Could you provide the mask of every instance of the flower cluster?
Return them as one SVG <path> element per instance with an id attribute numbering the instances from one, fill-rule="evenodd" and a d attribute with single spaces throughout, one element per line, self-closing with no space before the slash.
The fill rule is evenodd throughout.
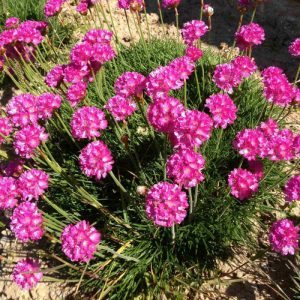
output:
<path id="1" fill-rule="evenodd" d="M 242 78 L 247 78 L 253 74 L 257 69 L 256 63 L 255 62 L 253 58 L 252 59 L 247 56 L 239 56 L 232 60 L 232 64 L 240 74 Z"/>
<path id="2" fill-rule="evenodd" d="M 107 128 L 108 124 L 103 111 L 95 107 L 82 107 L 76 111 L 73 115 L 70 125 L 71 125 L 71 131 L 73 136 L 77 139 L 91 139 L 95 137 L 99 137 L 101 135 L 101 131 Z"/>
<path id="3" fill-rule="evenodd" d="M 292 177 L 287 181 L 287 182 L 284 189 L 285 196 L 285 200 L 288 202 L 296 201 L 300 201 L 300 175 L 296 175 Z"/>
<path id="4" fill-rule="evenodd" d="M 300 37 L 298 38 L 290 44 L 289 48 L 289 52 L 292 56 L 299 57 L 300 55 Z"/>
<path id="5" fill-rule="evenodd" d="M 213 120 L 216 128 L 220 127 L 224 129 L 229 125 L 227 124 L 233 124 L 237 117 L 236 115 L 237 109 L 234 103 L 230 97 L 228 95 L 224 94 L 215 94 L 211 96 L 206 100 L 206 105 L 205 105 L 213 116 Z"/>
<path id="6" fill-rule="evenodd" d="M 143 10 L 145 3 L 144 5 L 144 0 L 118 0 L 118 6 L 120 9 L 124 9 L 126 10 L 130 9 L 130 10 L 139 12 Z"/>
<path id="7" fill-rule="evenodd" d="M 0 169 L 3 174 L 4 175 L 8 177 L 13 177 L 18 178 L 21 173 L 23 172 L 24 166 L 25 161 L 19 158 L 16 158 L 0 165 Z"/>
<path id="8" fill-rule="evenodd" d="M 5 142 L 5 137 L 8 137 L 12 131 L 13 130 L 12 125 L 9 118 L 4 117 L 0 117 L 0 145 Z"/>
<path id="9" fill-rule="evenodd" d="M 202 21 L 197 20 L 193 20 L 189 22 L 188 22 L 183 25 L 183 29 L 181 31 L 182 36 L 184 41 L 186 45 L 191 46 L 193 46 L 197 40 L 198 41 L 208 30 L 208 28 L 206 24 Z"/>
<path id="10" fill-rule="evenodd" d="M 181 0 L 163 0 L 162 3 L 163 7 L 166 8 L 174 8 L 178 6 L 180 4 Z"/>
<path id="11" fill-rule="evenodd" d="M 295 226 L 292 221 L 291 221 L 287 219 L 282 219 L 273 223 L 271 228 L 270 229 L 269 239 L 272 249 L 277 252 L 283 255 L 287 255 L 289 254 L 294 255 L 296 250 L 298 249 L 298 242 L 299 236 L 298 231 L 299 233 L 299 227 Z"/>
<path id="12" fill-rule="evenodd" d="M 203 55 L 203 54 L 202 50 L 196 47 L 192 46 L 188 46 L 185 51 L 185 55 L 188 57 L 194 62 L 198 61 Z"/>
<path id="13" fill-rule="evenodd" d="M 76 11 L 83 15 L 86 15 L 89 9 L 95 5 L 99 0 L 80 0 L 77 6 L 76 7 Z"/>
<path id="14" fill-rule="evenodd" d="M 64 76 L 64 72 L 65 66 L 63 65 L 57 65 L 50 70 L 45 78 L 45 83 L 50 87 L 54 88 L 59 87 L 62 82 L 63 82 Z"/>
<path id="15" fill-rule="evenodd" d="M 22 203 L 17 207 L 15 208 L 11 217 L 11 221 L 10 226 L 11 229 L 14 233 L 17 239 L 23 242 L 34 241 L 41 239 L 44 233 L 43 224 L 43 220 L 42 215 L 39 211 L 35 203 L 29 202 L 27 201 Z"/>
<path id="16" fill-rule="evenodd" d="M 13 208 L 17 203 L 17 198 L 19 194 L 17 187 L 17 183 L 15 179 L 11 177 L 1 177 L 0 175 L 0 209 L 4 209 Z"/>
<path id="17" fill-rule="evenodd" d="M 53 111 L 59 109 L 61 105 L 62 101 L 62 98 L 58 95 L 56 95 L 52 93 L 46 92 L 37 97 L 38 115 L 39 119 L 49 119 L 52 117 Z"/>
<path id="18" fill-rule="evenodd" d="M 231 194 L 240 200 L 244 200 L 250 198 L 254 192 L 255 193 L 258 189 L 258 179 L 253 173 L 243 169 L 239 168 L 232 170 L 228 177 L 228 182 L 231 189 Z"/>
<path id="19" fill-rule="evenodd" d="M 151 188 L 148 192 L 146 199 L 146 212 L 148 217 L 157 225 L 165 227 L 170 227 L 175 224 L 180 224 L 185 218 L 187 214 L 188 202 L 186 193 L 182 191 L 178 185 L 165 182 L 160 182 L 151 187 Z"/>
<path id="20" fill-rule="evenodd" d="M 241 26 L 241 27 L 235 34 L 237 45 L 241 50 L 249 49 L 251 47 L 256 45 L 260 45 L 264 40 L 265 38 L 265 33 L 263 28 L 259 25 L 255 23 L 249 23 L 251 24 Z"/>
<path id="21" fill-rule="evenodd" d="M 62 5 L 67 1 L 65 0 L 48 0 L 45 5 L 44 8 L 44 13 L 47 18 L 50 17 L 57 15 L 61 10 L 62 9 Z"/>
<path id="22" fill-rule="evenodd" d="M 60 238 L 62 243 L 62 250 L 68 258 L 72 261 L 82 262 L 86 262 L 93 258 L 95 252 L 97 247 L 101 240 L 101 234 L 94 227 L 90 226 L 87 221 L 81 221 L 74 225 L 67 225 L 64 229 L 62 233 Z"/>
<path id="23" fill-rule="evenodd" d="M 188 188 L 194 187 L 198 184 L 204 180 L 204 176 L 202 172 L 200 172 L 204 169 L 205 161 L 201 154 L 197 153 L 192 150 L 188 149 L 182 149 L 177 152 L 169 157 L 166 164 L 167 176 L 175 181 L 179 185 Z"/>
<path id="24" fill-rule="evenodd" d="M 12 17 L 8 18 L 5 22 L 5 29 L 14 29 L 18 27 L 20 23 L 20 19 L 15 17 Z"/>

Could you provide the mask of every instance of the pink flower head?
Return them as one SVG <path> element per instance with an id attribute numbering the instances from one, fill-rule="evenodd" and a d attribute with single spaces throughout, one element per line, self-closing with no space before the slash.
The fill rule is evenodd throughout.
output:
<path id="1" fill-rule="evenodd" d="M 77 139 L 82 139 L 86 138 L 91 139 L 95 137 L 99 137 L 101 135 L 101 131 L 107 128 L 108 124 L 103 111 L 95 107 L 82 107 L 74 113 L 70 124 L 71 126 L 72 135 Z"/>
<path id="2" fill-rule="evenodd" d="M 300 37 L 298 38 L 290 44 L 289 48 L 289 52 L 292 56 L 299 57 L 300 55 Z"/>
<path id="3" fill-rule="evenodd" d="M 248 56 L 238 56 L 232 61 L 232 65 L 240 72 L 242 77 L 245 78 L 246 78 L 252 75 L 257 69 L 257 67 L 253 58 L 249 58 Z"/>
<path id="4" fill-rule="evenodd" d="M 205 161 L 200 153 L 197 153 L 192 150 L 188 149 L 180 149 L 179 151 L 169 157 L 166 164 L 167 176 L 175 181 L 179 185 L 188 188 L 194 187 L 198 184 L 204 180 L 204 176 L 202 172 L 205 164 Z"/>
<path id="5" fill-rule="evenodd" d="M 263 162 L 259 160 L 251 160 L 253 161 L 248 161 L 248 163 L 249 171 L 255 175 L 258 181 L 262 179 L 263 177 L 263 173 L 264 169 Z"/>
<path id="6" fill-rule="evenodd" d="M 87 79 L 87 78 L 90 74 L 90 70 L 89 66 L 85 65 L 81 66 L 73 63 L 71 63 L 64 67 L 64 80 L 69 83 L 75 84 L 76 83 L 82 82 L 82 81 Z"/>
<path id="7" fill-rule="evenodd" d="M 42 141 L 46 141 L 48 138 L 48 134 L 46 133 L 44 128 L 39 125 L 28 125 L 16 133 L 14 142 L 13 144 L 16 154 L 24 158 L 31 158 L 35 151 Z"/>
<path id="8" fill-rule="evenodd" d="M 178 73 L 177 77 L 182 81 L 187 80 L 194 70 L 195 66 L 195 64 L 193 60 L 187 56 L 183 56 L 175 59 L 169 64 L 169 68 L 172 68 L 174 73 Z"/>
<path id="9" fill-rule="evenodd" d="M 176 7 L 180 4 L 181 0 L 163 0 L 162 3 L 163 7 L 166 8 L 174 8 Z"/>
<path id="10" fill-rule="evenodd" d="M 116 95 L 108 100 L 107 105 L 106 103 L 105 107 L 113 116 L 117 121 L 122 121 L 133 114 L 136 110 L 137 108 L 136 103 L 122 96 Z"/>
<path id="11" fill-rule="evenodd" d="M 230 64 L 224 63 L 226 64 L 221 64 L 216 66 L 214 73 L 213 78 L 214 83 L 221 89 L 230 94 L 233 93 L 233 88 L 238 86 L 241 82 L 242 78 L 242 72 L 232 64 Z"/>
<path id="12" fill-rule="evenodd" d="M 101 234 L 85 220 L 79 222 L 74 225 L 71 224 L 66 226 L 63 231 L 60 238 L 62 243 L 62 250 L 67 257 L 72 261 L 83 262 L 87 262 L 94 257 L 94 254 L 97 249 L 97 247 L 101 240 Z"/>
<path id="13" fill-rule="evenodd" d="M 185 55 L 191 59 L 191 60 L 195 62 L 199 60 L 203 55 L 203 54 L 202 50 L 196 47 L 192 46 L 188 46 L 185 51 Z"/>
<path id="14" fill-rule="evenodd" d="M 258 128 L 264 135 L 267 139 L 269 139 L 275 134 L 279 132 L 279 128 L 278 123 L 274 120 L 270 118 L 266 121 L 261 123 L 258 127 Z"/>
<path id="15" fill-rule="evenodd" d="M 19 193 L 20 193 L 22 200 L 26 201 L 29 200 L 29 201 L 33 199 L 38 200 L 39 196 L 43 195 L 48 187 L 48 184 L 49 178 L 48 174 L 43 171 L 36 169 L 32 169 L 25 172 L 19 177 L 18 182 Z"/>
<path id="16" fill-rule="evenodd" d="M 26 258 L 19 261 L 15 266 L 13 270 L 12 277 L 13 281 L 21 288 L 25 290 L 28 290 L 32 288 L 42 279 L 43 275 L 43 274 L 40 270 L 40 265 L 37 261 L 30 258 Z"/>
<path id="17" fill-rule="evenodd" d="M 17 188 L 16 180 L 14 178 L 10 177 L 1 177 L 0 175 L 0 209 L 4 209 L 13 208 L 17 203 L 17 198 L 19 194 Z"/>
<path id="18" fill-rule="evenodd" d="M 17 239 L 23 242 L 34 241 L 41 239 L 44 233 L 43 225 L 43 221 L 42 214 L 39 212 L 36 204 L 32 202 L 26 201 L 27 202 L 22 202 L 19 206 L 15 208 L 11 217 L 11 221 L 10 226 L 11 229 L 14 233 Z"/>
<path id="19" fill-rule="evenodd" d="M 48 73 L 45 79 L 45 83 L 50 87 L 55 88 L 60 86 L 63 81 L 64 77 L 64 72 L 65 66 L 63 65 L 58 65 L 53 68 Z"/>
<path id="20" fill-rule="evenodd" d="M 148 217 L 157 225 L 165 227 L 170 227 L 175 224 L 180 224 L 185 218 L 187 214 L 186 210 L 189 206 L 186 193 L 182 191 L 178 185 L 165 182 L 160 182 L 151 187 L 151 188 L 148 192 L 146 200 L 146 212 Z"/>
<path id="21" fill-rule="evenodd" d="M 76 7 L 76 11 L 81 14 L 84 15 L 86 15 L 88 13 L 88 9 L 89 7 L 87 2 L 80 2 Z"/>
<path id="22" fill-rule="evenodd" d="M 300 88 L 296 88 L 295 86 L 294 91 L 294 95 L 293 104 L 299 107 L 300 107 Z"/>
<path id="23" fill-rule="evenodd" d="M 130 8 L 130 4 L 131 0 L 118 0 L 118 6 L 120 9 L 124 9 L 126 10 Z"/>
<path id="24" fill-rule="evenodd" d="M 34 96 L 28 93 L 27 94 L 23 94 L 13 97 L 10 101 L 7 106 L 7 112 L 11 120 L 15 126 L 19 126 L 22 127 L 28 125 L 32 123 L 36 123 L 38 119 L 39 115 L 38 114 L 37 97 Z"/>
<path id="25" fill-rule="evenodd" d="M 298 249 L 299 227 L 295 226 L 291 220 L 287 219 L 282 219 L 273 223 L 270 229 L 269 238 L 270 243 L 273 251 L 275 251 L 283 255 L 287 255 L 289 254 L 294 255 L 296 250 Z"/>
<path id="26" fill-rule="evenodd" d="M 48 26 L 46 22 L 32 21 L 28 20 L 20 24 L 19 28 L 17 30 L 17 40 L 24 43 L 29 44 L 37 45 L 41 43 L 44 39 L 43 33 L 47 27 Z"/>
<path id="27" fill-rule="evenodd" d="M 197 20 L 193 20 L 189 22 L 188 22 L 183 25 L 183 29 L 181 31 L 182 36 L 184 41 L 186 45 L 191 46 L 193 46 L 195 42 L 201 38 L 208 30 L 208 28 L 206 24 L 202 21 Z"/>
<path id="28" fill-rule="evenodd" d="M 70 54 L 70 58 L 71 62 L 77 65 L 85 66 L 86 65 L 92 60 L 94 54 L 94 50 L 93 45 L 88 42 L 80 42 L 82 43 L 77 43 L 72 49 Z"/>
<path id="29" fill-rule="evenodd" d="M 183 105 L 178 99 L 168 96 L 157 100 L 153 103 L 148 106 L 147 115 L 149 121 L 152 126 L 158 131 L 167 133 L 173 131 L 174 126 L 175 122 L 180 115 L 186 110 Z"/>
<path id="30" fill-rule="evenodd" d="M 295 158 L 299 158 L 300 156 L 300 134 L 299 134 L 295 136 L 293 144 L 293 149 Z"/>
<path id="31" fill-rule="evenodd" d="M 5 142 L 5 137 L 9 136 L 12 131 L 13 130 L 12 125 L 9 118 L 4 117 L 0 117 L 0 145 Z"/>
<path id="32" fill-rule="evenodd" d="M 266 145 L 267 141 L 263 133 L 258 129 L 244 129 L 238 133 L 233 143 L 234 148 L 244 157 L 248 160 L 256 160 L 257 157 L 264 157 L 263 147 Z"/>
<path id="33" fill-rule="evenodd" d="M 14 29 L 18 27 L 20 23 L 20 19 L 15 17 L 11 17 L 7 19 L 5 23 L 5 28 L 8 29 Z"/>
<path id="34" fill-rule="evenodd" d="M 80 162 L 80 166 L 82 171 L 86 176 L 91 177 L 95 176 L 97 180 L 99 180 L 106 177 L 107 173 L 111 171 L 114 163 L 113 158 L 109 149 L 106 144 L 101 141 L 95 141 L 90 143 L 82 150 L 79 158 Z"/>
<path id="35" fill-rule="evenodd" d="M 229 174 L 228 179 L 228 183 L 231 189 L 231 193 L 232 195 L 240 200 L 244 200 L 249 198 L 251 197 L 253 193 L 257 192 L 258 188 L 258 180 L 256 176 L 252 173 L 246 170 L 240 168 L 236 169 L 235 169 Z"/>
<path id="36" fill-rule="evenodd" d="M 82 81 L 75 83 L 68 88 L 67 94 L 67 98 L 70 103 L 70 104 L 72 107 L 76 107 L 78 103 L 86 97 L 87 90 L 88 84 L 85 82 Z"/>
<path id="37" fill-rule="evenodd" d="M 252 7 L 252 0 L 237 0 L 237 4 L 239 8 L 244 8 L 246 9 L 250 7 L 251 5 Z"/>
<path id="38" fill-rule="evenodd" d="M 285 200 L 288 202 L 296 201 L 300 201 L 300 175 L 296 175 L 292 177 L 287 181 L 287 182 L 284 189 L 285 196 Z"/>
<path id="39" fill-rule="evenodd" d="M 98 44 L 93 45 L 94 50 L 93 61 L 102 65 L 103 64 L 108 61 L 112 60 L 116 55 L 116 53 L 110 45 L 106 44 L 102 44 L 96 43 Z"/>
<path id="40" fill-rule="evenodd" d="M 211 132 L 213 128 L 213 122 L 211 118 L 205 113 L 195 110 L 187 110 L 176 120 L 174 128 L 175 144 L 175 148 L 191 148 L 198 147 L 204 142 L 210 138 Z"/>
<path id="41" fill-rule="evenodd" d="M 125 97 L 130 97 L 135 96 L 139 98 L 141 97 L 145 88 L 146 81 L 146 77 L 136 72 L 125 72 L 117 79 L 115 83 L 114 88 L 116 94 Z"/>
<path id="42" fill-rule="evenodd" d="M 211 96 L 206 100 L 206 105 L 205 105 L 213 116 L 214 126 L 215 128 L 220 127 L 224 129 L 230 124 L 233 124 L 237 117 L 236 115 L 237 109 L 234 103 L 230 97 L 228 95 L 224 94 L 215 94 Z"/>
<path id="43" fill-rule="evenodd" d="M 60 11 L 61 11 L 63 3 L 67 0 L 48 0 L 45 5 L 44 9 L 44 13 L 47 18 L 50 17 L 57 15 Z"/>
<path id="44" fill-rule="evenodd" d="M 244 50 L 250 47 L 257 45 L 259 45 L 264 41 L 265 37 L 265 33 L 263 28 L 259 25 L 255 23 L 249 23 L 251 24 L 241 26 L 241 27 L 238 32 L 235 33 L 235 37 L 237 44 L 238 47 L 242 50 Z"/>
<path id="45" fill-rule="evenodd" d="M 1 166 L 0 168 L 3 174 L 8 177 L 19 177 L 19 175 L 23 172 L 24 166 L 25 161 L 19 158 L 16 158 L 16 159 L 9 161 Z"/>
<path id="46" fill-rule="evenodd" d="M 110 44 L 113 34 L 112 32 L 104 29 L 92 29 L 86 33 L 83 39 L 83 42 L 87 42 L 91 44 L 91 45 L 98 44 Z"/>
<path id="47" fill-rule="evenodd" d="M 44 119 L 48 119 L 52 117 L 52 115 L 53 111 L 59 108 L 60 108 L 61 104 L 62 101 L 61 96 L 53 94 L 53 93 L 46 92 L 38 97 L 37 99 L 37 103 L 39 112 L 39 118 Z"/>

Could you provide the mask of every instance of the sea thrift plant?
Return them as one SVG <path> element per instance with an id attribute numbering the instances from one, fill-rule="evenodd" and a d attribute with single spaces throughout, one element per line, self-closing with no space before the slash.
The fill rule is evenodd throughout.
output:
<path id="1" fill-rule="evenodd" d="M 13 130 L 12 125 L 9 118 L 4 117 L 0 117 L 0 144 L 4 143 L 5 142 L 5 138 L 9 136 L 12 131 Z"/>
<path id="2" fill-rule="evenodd" d="M 19 196 L 19 192 L 17 187 L 17 183 L 15 179 L 11 177 L 0 177 L 0 209 L 2 210 L 12 208 L 16 205 L 18 201 L 17 198 Z"/>
<path id="3" fill-rule="evenodd" d="M 238 56 L 232 61 L 232 65 L 236 68 L 237 72 L 241 74 L 242 78 L 246 78 L 252 75 L 257 69 L 257 67 L 255 61 L 247 56 Z"/>
<path id="4" fill-rule="evenodd" d="M 64 70 L 65 66 L 63 65 L 57 65 L 51 69 L 48 73 L 45 79 L 45 83 L 50 87 L 55 88 L 60 86 L 64 79 Z"/>
<path id="5" fill-rule="evenodd" d="M 5 28 L 8 29 L 14 29 L 18 27 L 20 23 L 20 19 L 15 17 L 12 17 L 8 18 L 5 22 Z"/>
<path id="6" fill-rule="evenodd" d="M 289 49 L 289 53 L 293 56 L 299 57 L 300 55 L 300 37 L 298 38 L 290 44 Z"/>
<path id="7" fill-rule="evenodd" d="M 300 175 L 295 175 L 288 180 L 284 188 L 285 198 L 286 201 L 289 202 L 296 201 L 300 201 Z"/>
<path id="8" fill-rule="evenodd" d="M 188 46 L 185 51 L 185 55 L 191 59 L 191 60 L 195 62 L 199 60 L 203 55 L 203 54 L 202 50 L 196 47 L 192 46 Z"/>
<path id="9" fill-rule="evenodd" d="M 208 30 L 208 28 L 206 24 L 202 21 L 196 20 L 192 20 L 192 21 L 185 23 L 181 32 L 182 34 L 183 39 L 186 45 L 191 46 L 193 46 L 197 40 L 198 41 Z"/>
<path id="10" fill-rule="evenodd" d="M 178 6 L 180 4 L 181 0 L 163 0 L 162 3 L 163 7 L 166 8 L 174 8 Z"/>
<path id="11" fill-rule="evenodd" d="M 48 93 L 44 93 L 37 98 L 37 102 L 39 117 L 41 119 L 47 119 L 51 118 L 54 111 L 60 108 L 62 102 L 62 98 L 58 95 L 56 95 L 52 93 L 46 92 Z"/>
<path id="12" fill-rule="evenodd" d="M 78 103 L 86 97 L 87 89 L 88 84 L 86 82 L 80 81 L 76 83 L 75 83 L 69 87 L 68 91 L 67 92 L 67 98 L 70 103 L 70 104 L 72 107 L 76 107 Z"/>
<path id="13" fill-rule="evenodd" d="M 56 15 L 61 11 L 62 7 L 62 6 L 66 0 L 48 0 L 45 5 L 44 9 L 44 13 L 46 17 L 51 17 Z"/>
<path id="14" fill-rule="evenodd" d="M 60 238 L 62 243 L 62 250 L 64 253 L 71 261 L 86 262 L 92 259 L 99 243 L 100 243 L 101 239 L 101 234 L 93 227 L 86 221 L 81 221 L 74 225 L 67 225 L 64 229 Z"/>

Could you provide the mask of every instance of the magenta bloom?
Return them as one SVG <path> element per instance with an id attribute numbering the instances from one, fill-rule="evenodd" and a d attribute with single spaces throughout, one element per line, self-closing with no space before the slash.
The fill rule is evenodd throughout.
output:
<path id="1" fill-rule="evenodd" d="M 167 176 L 175 181 L 179 185 L 188 188 L 194 187 L 198 184 L 204 180 L 204 176 L 202 172 L 205 164 L 205 161 L 201 154 L 189 149 L 182 149 L 177 152 L 169 157 L 166 164 Z"/>
<path id="2" fill-rule="evenodd" d="M 86 97 L 87 90 L 88 84 L 85 82 L 80 81 L 80 82 L 75 83 L 68 88 L 67 94 L 67 98 L 70 103 L 72 107 L 76 107 L 79 102 Z"/>
<path id="3" fill-rule="evenodd" d="M 141 97 L 145 88 L 146 81 L 146 77 L 136 72 L 124 72 L 116 81 L 114 87 L 115 93 L 118 95 L 129 98 L 130 97 L 135 96 L 139 98 Z"/>
<path id="4" fill-rule="evenodd" d="M 13 29 L 18 28 L 18 27 L 20 23 L 20 19 L 15 17 L 11 17 L 7 19 L 5 23 L 5 28 L 8 29 Z"/>
<path id="5" fill-rule="evenodd" d="M 22 200 L 26 201 L 29 200 L 29 201 L 33 199 L 38 200 L 39 196 L 43 195 L 48 187 L 48 184 L 49 178 L 48 174 L 41 170 L 36 169 L 32 169 L 25 172 L 19 177 L 18 182 L 19 193 L 20 193 Z"/>
<path id="6" fill-rule="evenodd" d="M 273 251 L 275 251 L 283 255 L 287 255 L 289 254 L 294 255 L 296 250 L 298 249 L 299 227 L 295 226 L 291 220 L 287 219 L 282 219 L 273 223 L 270 229 L 269 238 L 270 243 Z"/>
<path id="7" fill-rule="evenodd" d="M 46 133 L 44 128 L 38 125 L 28 125 L 16 133 L 13 145 L 15 150 L 15 153 L 24 158 L 31 158 L 34 153 L 34 152 L 41 142 L 46 141 L 48 138 L 48 134 Z"/>
<path id="8" fill-rule="evenodd" d="M 77 43 L 72 49 L 70 54 L 70 58 L 71 62 L 77 65 L 81 65 L 83 66 L 89 64 L 87 63 L 93 59 L 94 52 L 94 48 L 93 45 L 88 42 L 80 42 L 82 43 Z"/>
<path id="9" fill-rule="evenodd" d="M 10 177 L 1 177 L 0 175 L 0 209 L 4 209 L 13 208 L 17 203 L 17 198 L 19 194 L 17 188 L 16 180 L 14 178 Z"/>
<path id="10" fill-rule="evenodd" d="M 82 82 L 87 79 L 90 75 L 90 70 L 89 66 L 85 65 L 81 66 L 82 65 L 77 65 L 73 63 L 71 63 L 64 67 L 64 78 L 65 82 L 71 83 L 74 84 L 81 82 Z"/>
<path id="11" fill-rule="evenodd" d="M 287 182 L 284 189 L 285 196 L 285 200 L 288 202 L 296 201 L 300 201 L 300 175 L 296 175 L 292 177 L 287 181 Z"/>
<path id="12" fill-rule="evenodd" d="M 39 114 L 39 118 L 42 119 L 47 119 L 51 118 L 54 111 L 55 110 L 60 108 L 62 101 L 61 96 L 51 93 L 47 92 L 48 93 L 44 93 L 37 98 L 37 102 Z"/>
<path id="13" fill-rule="evenodd" d="M 122 121 L 133 114 L 136 110 L 137 108 L 136 103 L 122 96 L 116 95 L 108 100 L 107 105 L 106 103 L 105 107 L 113 116 L 117 121 Z"/>
<path id="14" fill-rule="evenodd" d="M 232 61 L 232 65 L 237 69 L 239 73 L 241 73 L 242 78 L 247 78 L 253 74 L 257 69 L 256 63 L 255 62 L 253 58 L 249 58 L 248 56 L 238 56 Z"/>
<path id="15" fill-rule="evenodd" d="M 206 105 L 205 105 L 213 116 L 214 126 L 215 128 L 220 127 L 224 129 L 230 124 L 233 124 L 237 117 L 236 115 L 237 109 L 234 103 L 230 97 L 228 95 L 224 94 L 215 94 L 211 96 L 206 100 Z"/>
<path id="16" fill-rule="evenodd" d="M 28 201 L 22 203 L 17 207 L 15 208 L 11 217 L 11 221 L 10 226 L 11 229 L 14 233 L 17 239 L 23 242 L 34 241 L 41 239 L 44 233 L 43 225 L 43 221 L 42 214 L 38 210 L 36 204 Z"/>
<path id="17" fill-rule="evenodd" d="M 182 115 L 185 109 L 182 103 L 178 99 L 168 96 L 157 100 L 153 103 L 148 106 L 147 116 L 150 123 L 157 131 L 163 132 L 167 133 L 173 131 L 174 126 L 175 122 L 180 115 Z"/>
<path id="18" fill-rule="evenodd" d="M 118 0 L 118 6 L 120 9 L 124 9 L 126 10 L 130 8 L 130 4 L 131 0 Z"/>
<path id="19" fill-rule="evenodd" d="M 92 29 L 86 33 L 83 39 L 83 42 L 87 42 L 91 44 L 91 45 L 98 44 L 110 44 L 113 34 L 112 32 L 104 29 Z"/>
<path id="20" fill-rule="evenodd" d="M 203 54 L 202 50 L 196 47 L 192 46 L 188 46 L 185 51 L 185 55 L 191 59 L 191 60 L 195 62 L 199 60 L 203 55 Z"/>
<path id="21" fill-rule="evenodd" d="M 264 174 L 263 172 L 264 170 L 263 162 L 259 160 L 254 160 L 256 161 L 248 161 L 248 163 L 249 171 L 255 175 L 258 181 L 262 179 Z"/>
<path id="22" fill-rule="evenodd" d="M 261 123 L 258 128 L 264 134 L 266 138 L 270 139 L 273 135 L 279 132 L 279 128 L 278 123 L 274 120 L 270 118 L 266 121 Z"/>
<path id="23" fill-rule="evenodd" d="M 162 4 L 164 8 L 174 8 L 178 6 L 180 4 L 181 0 L 162 0 Z"/>
<path id="24" fill-rule="evenodd" d="M 49 71 L 45 79 L 45 83 L 50 87 L 54 88 L 59 87 L 62 82 L 63 82 L 64 76 L 64 72 L 65 66 L 63 65 L 57 65 Z"/>
<path id="25" fill-rule="evenodd" d="M 103 111 L 95 107 L 82 107 L 74 113 L 70 124 L 71 126 L 72 135 L 77 139 L 82 139 L 86 138 L 91 139 L 95 137 L 99 137 L 101 135 L 101 131 L 107 128 L 108 124 Z"/>
<path id="26" fill-rule="evenodd" d="M 4 117 L 0 117 L 0 145 L 5 142 L 5 137 L 9 136 L 13 129 L 12 125 L 9 118 Z"/>
<path id="27" fill-rule="evenodd" d="M 294 96 L 295 96 L 293 100 L 293 104 L 299 107 L 300 105 L 300 88 L 296 88 L 295 86 L 294 91 Z"/>
<path id="28" fill-rule="evenodd" d="M 224 63 L 226 64 L 221 64 L 216 66 L 214 73 L 213 78 L 214 83 L 221 89 L 230 94 L 233 93 L 233 88 L 238 86 L 241 82 L 242 78 L 242 72 L 232 64 L 230 64 Z"/>
<path id="29" fill-rule="evenodd" d="M 44 13 L 47 18 L 50 17 L 57 15 L 61 10 L 62 8 L 63 3 L 67 1 L 65 0 L 48 0 L 45 5 L 44 9 Z"/>
<path id="30" fill-rule="evenodd" d="M 86 176 L 91 177 L 95 176 L 97 180 L 99 180 L 106 177 L 107 173 L 111 171 L 114 163 L 113 158 L 109 149 L 106 144 L 101 141 L 95 141 L 90 143 L 82 150 L 79 158 L 80 160 L 80 166 L 82 171 Z"/>
<path id="31" fill-rule="evenodd" d="M 298 38 L 290 44 L 289 48 L 289 52 L 292 56 L 299 57 L 300 55 L 300 37 Z"/>
<path id="32" fill-rule="evenodd" d="M 169 65 L 169 68 L 172 68 L 174 72 L 178 74 L 177 76 L 181 81 L 187 80 L 194 70 L 195 66 L 195 64 L 193 60 L 187 56 L 180 56 L 182 57 L 178 57 L 172 61 L 171 62 Z"/>
<path id="33" fill-rule="evenodd" d="M 259 45 L 264 41 L 265 37 L 265 33 L 263 28 L 259 25 L 255 23 L 249 23 L 251 24 L 241 26 L 241 27 L 238 32 L 235 33 L 235 37 L 237 44 L 238 47 L 242 50 L 248 49 L 250 47 L 254 46 Z"/>
<path id="34" fill-rule="evenodd" d="M 43 274 L 40 270 L 40 265 L 37 261 L 30 258 L 26 258 L 19 261 L 15 266 L 13 270 L 12 277 L 13 281 L 21 288 L 25 290 L 28 290 L 32 288 L 42 279 L 43 275 Z"/>
<path id="35" fill-rule="evenodd" d="M 195 110 L 189 110 L 184 113 L 176 120 L 174 128 L 175 144 L 175 148 L 191 148 L 198 147 L 204 142 L 210 138 L 211 132 L 213 128 L 213 122 L 211 118 L 205 113 Z"/>
<path id="36" fill-rule="evenodd" d="M 151 188 L 148 192 L 146 200 L 146 212 L 148 217 L 157 225 L 165 227 L 170 227 L 175 224 L 180 224 L 185 218 L 187 214 L 187 209 L 189 205 L 187 199 L 186 193 L 182 191 L 178 185 L 165 182 L 160 182 L 151 187 Z"/>
<path id="37" fill-rule="evenodd" d="M 19 158 L 16 158 L 16 159 L 9 161 L 4 164 L 0 166 L 0 168 L 4 175 L 8 177 L 19 177 L 19 175 L 23 172 L 24 166 L 25 161 Z"/>
<path id="38" fill-rule="evenodd" d="M 74 225 L 71 224 L 66 226 L 63 231 L 60 238 L 62 243 L 62 250 L 67 257 L 72 261 L 82 262 L 86 262 L 93 258 L 95 252 L 97 247 L 101 240 L 101 234 L 94 227 L 90 226 L 87 221 L 81 221 Z"/>
<path id="39" fill-rule="evenodd" d="M 256 176 L 250 172 L 246 170 L 240 168 L 236 169 L 235 169 L 229 174 L 228 179 L 228 183 L 231 189 L 231 193 L 232 195 L 240 200 L 244 200 L 249 198 L 251 197 L 253 193 L 257 192 L 258 188 L 258 181 Z"/>
<path id="40" fill-rule="evenodd" d="M 36 123 L 38 119 L 39 115 L 37 103 L 37 97 L 34 96 L 28 93 L 27 94 L 23 94 L 16 96 L 11 99 L 7 105 L 7 112 L 11 120 L 15 126 L 19 126 L 22 127 L 28 125 L 32 123 Z"/>
<path id="41" fill-rule="evenodd" d="M 300 156 L 300 134 L 298 135 L 296 135 L 294 139 L 293 146 L 294 154 L 295 158 L 299 158 Z"/>
<path id="42" fill-rule="evenodd" d="M 183 25 L 183 29 L 181 31 L 182 36 L 184 41 L 186 45 L 191 46 L 193 46 L 195 42 L 201 38 L 208 30 L 208 28 L 206 24 L 202 21 L 197 20 L 193 20 L 189 22 L 188 22 Z"/>
<path id="43" fill-rule="evenodd" d="M 76 11 L 81 14 L 84 15 L 86 15 L 88 12 L 88 3 L 84 2 L 80 2 L 76 7 Z"/>

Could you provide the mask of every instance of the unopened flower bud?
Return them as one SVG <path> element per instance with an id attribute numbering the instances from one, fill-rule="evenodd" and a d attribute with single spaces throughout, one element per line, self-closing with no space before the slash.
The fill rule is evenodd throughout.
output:
<path id="1" fill-rule="evenodd" d="M 203 7 L 203 12 L 205 15 L 209 17 L 213 15 L 214 14 L 214 10 L 213 7 L 208 4 L 205 4 Z"/>
<path id="2" fill-rule="evenodd" d="M 147 187 L 145 186 L 138 186 L 136 190 L 139 195 L 144 196 L 146 195 L 147 191 Z"/>

